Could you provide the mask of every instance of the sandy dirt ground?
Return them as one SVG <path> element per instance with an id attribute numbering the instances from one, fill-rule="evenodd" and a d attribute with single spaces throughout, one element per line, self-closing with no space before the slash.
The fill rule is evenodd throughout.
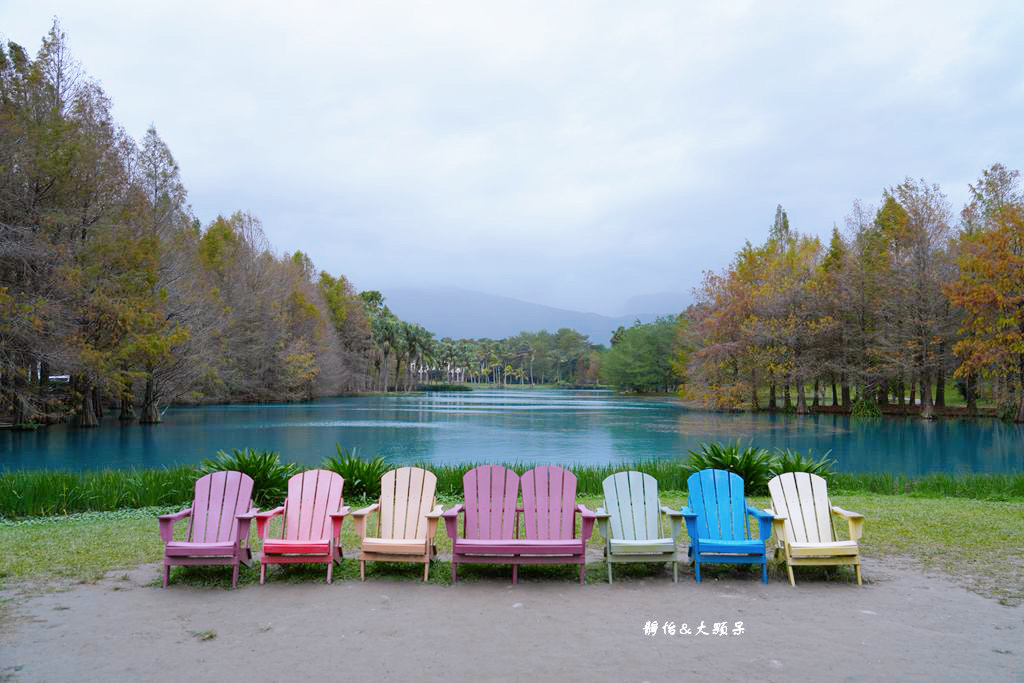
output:
<path id="1" fill-rule="evenodd" d="M 229 590 L 172 585 L 167 591 L 154 586 L 161 569 L 155 565 L 114 573 L 98 583 L 28 596 L 8 590 L 5 623 L 0 628 L 0 681 L 285 681 L 318 678 L 322 680 L 678 681 L 682 680 L 853 681 L 944 680 L 1024 681 L 1024 607 L 1005 607 L 905 564 L 869 559 L 864 568 L 870 583 L 860 588 L 841 579 L 802 581 L 795 589 L 778 580 L 764 586 L 751 574 L 728 576 L 696 585 L 688 570 L 677 585 L 664 575 L 582 587 L 568 579 L 525 577 L 518 586 L 510 586 L 506 567 L 449 587 L 415 582 L 415 568 L 406 579 L 293 583 L 280 582 Z M 716 623 L 727 623 L 728 635 L 713 635 Z M 644 635 L 649 622 L 657 622 L 656 635 Z M 675 636 L 665 632 L 664 622 L 674 622 Z M 679 635 L 683 623 L 693 634 Z M 702 622 L 708 635 L 696 635 Z"/>

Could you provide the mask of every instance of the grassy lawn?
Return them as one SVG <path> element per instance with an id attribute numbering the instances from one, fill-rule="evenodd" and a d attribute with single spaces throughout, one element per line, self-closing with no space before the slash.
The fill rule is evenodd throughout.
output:
<path id="1" fill-rule="evenodd" d="M 842 507 L 862 513 L 867 518 L 862 546 L 865 555 L 878 561 L 889 557 L 914 559 L 923 569 L 943 571 L 964 587 L 1007 604 L 1022 604 L 1024 594 L 1024 501 L 998 502 L 965 499 L 859 494 L 837 496 L 832 500 Z M 95 581 L 108 572 L 160 561 L 163 556 L 155 516 L 168 508 L 149 508 L 0 522 L 0 583 L 24 585 Z M 175 568 L 171 581 L 187 584 L 229 587 L 230 568 Z M 325 573 L 323 566 L 272 566 L 268 581 L 323 581 Z M 412 565 L 370 564 L 367 574 L 376 579 L 417 580 L 421 570 Z M 572 580 L 576 573 L 572 567 L 529 567 L 521 570 L 522 578 L 549 577 L 553 580 Z M 480 577 L 508 577 L 508 566 L 467 566 L 460 569 L 460 579 L 471 581 Z M 659 565 L 619 565 L 615 575 L 624 579 L 657 575 L 668 571 Z M 342 541 L 348 558 L 355 556 L 359 543 L 352 524 L 346 520 Z M 438 562 L 431 567 L 431 583 L 450 584 L 449 564 Z M 338 580 L 358 580 L 358 564 L 348 559 L 334 573 Z M 588 582 L 607 580 L 603 562 L 588 565 Z M 685 493 L 663 493 L 663 502 L 675 508 L 685 503 Z M 441 523 L 436 541 L 440 552 L 450 551 L 450 542 Z M 242 572 L 242 583 L 253 583 L 258 580 L 258 566 Z M 581 501 L 593 509 L 602 503 L 598 496 L 582 496 Z M 784 568 L 780 565 L 770 568 L 774 580 L 783 580 Z M 604 543 L 596 529 L 590 546 L 599 550 Z M 848 569 L 829 569 L 842 580 L 848 579 Z M 825 570 L 802 568 L 798 572 L 805 577 Z M 768 506 L 767 498 L 751 498 L 751 502 L 760 507 Z M 836 529 L 845 535 L 845 523 Z M 448 507 L 456 500 L 441 501 Z"/>

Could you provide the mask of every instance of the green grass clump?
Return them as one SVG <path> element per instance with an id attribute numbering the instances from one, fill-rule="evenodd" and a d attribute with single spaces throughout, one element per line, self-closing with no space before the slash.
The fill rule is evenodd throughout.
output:
<path id="1" fill-rule="evenodd" d="M 323 468 L 337 473 L 343 477 L 344 481 L 343 491 L 346 498 L 375 499 L 379 497 L 381 492 L 381 477 L 393 467 L 382 457 L 377 457 L 370 460 L 365 460 L 360 457 L 356 447 L 346 450 L 341 445 L 336 444 L 337 454 L 324 459 Z"/>
<path id="2" fill-rule="evenodd" d="M 266 508 L 275 506 L 283 502 L 287 494 L 288 479 L 303 470 L 299 465 L 292 463 L 281 463 L 278 452 L 246 448 L 242 450 L 235 449 L 229 454 L 223 451 L 218 451 L 216 458 L 203 460 L 197 472 L 199 476 L 219 471 L 238 471 L 246 474 L 253 479 L 253 500 L 256 507 Z"/>
<path id="3" fill-rule="evenodd" d="M 98 471 L 76 472 L 61 470 L 37 470 L 9 471 L 0 473 L 0 517 L 17 518 L 33 516 L 67 515 L 78 512 L 113 510 L 185 503 L 191 502 L 196 476 L 195 469 L 187 465 L 156 469 L 102 470 Z"/>

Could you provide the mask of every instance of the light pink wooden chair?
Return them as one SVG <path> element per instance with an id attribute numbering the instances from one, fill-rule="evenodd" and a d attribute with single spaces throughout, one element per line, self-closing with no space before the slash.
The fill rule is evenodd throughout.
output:
<path id="1" fill-rule="evenodd" d="M 163 587 L 168 587 L 171 566 L 233 565 L 232 588 L 237 587 L 240 564 L 250 565 L 252 556 L 248 543 L 251 521 L 258 512 L 252 505 L 253 480 L 247 475 L 234 471 L 222 471 L 208 474 L 196 480 L 192 507 L 173 514 L 162 515 L 158 517 L 161 538 L 164 543 L 164 564 Z M 174 523 L 189 517 L 189 522 L 185 540 L 174 541 Z"/>
<path id="2" fill-rule="evenodd" d="M 584 506 L 576 504 L 576 476 L 561 467 L 543 466 L 526 472 L 521 479 L 516 473 L 499 466 L 482 466 L 469 471 L 463 477 L 465 502 L 443 513 L 448 534 L 453 544 L 451 579 L 456 582 L 458 564 L 511 564 L 513 568 L 513 583 L 518 583 L 518 565 L 579 563 L 580 568 L 580 583 L 585 582 L 585 556 L 586 542 L 591 536 L 596 515 Z M 577 513 L 582 516 L 581 534 L 577 538 L 575 531 Z M 463 535 L 458 535 L 458 514 L 464 514 Z M 523 491 L 523 508 L 517 506 L 520 483 Z M 522 512 L 522 532 L 518 531 Z"/>
<path id="3" fill-rule="evenodd" d="M 417 467 L 403 467 L 388 472 L 381 478 L 381 494 L 379 502 L 351 514 L 361 542 L 360 565 L 360 578 L 365 581 L 365 566 L 367 561 L 404 562 L 424 563 L 423 581 L 428 581 L 430 564 L 436 553 L 435 540 L 437 525 L 443 509 L 435 500 L 436 476 L 432 473 Z M 370 513 L 377 511 L 376 527 L 367 531 L 367 519 Z"/>
<path id="4" fill-rule="evenodd" d="M 325 470 L 310 470 L 293 476 L 289 481 L 287 498 L 281 507 L 257 515 L 258 534 L 263 541 L 259 584 L 265 584 L 267 564 L 327 563 L 327 583 L 332 583 L 334 563 L 343 560 L 340 537 L 343 519 L 351 510 L 343 504 L 342 491 L 345 480 L 336 473 Z M 284 515 L 280 538 L 269 538 L 270 520 L 280 514 Z"/>

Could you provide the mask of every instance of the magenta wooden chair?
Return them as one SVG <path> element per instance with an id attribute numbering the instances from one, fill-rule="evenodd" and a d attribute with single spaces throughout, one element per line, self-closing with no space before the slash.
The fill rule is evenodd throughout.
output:
<path id="1" fill-rule="evenodd" d="M 293 476 L 289 481 L 287 497 L 283 505 L 271 511 L 260 513 L 256 516 L 259 536 L 263 541 L 260 574 L 260 585 L 265 583 L 268 564 L 327 563 L 327 583 L 332 583 L 334 563 L 343 560 L 340 538 L 343 519 L 351 510 L 343 504 L 342 491 L 345 480 L 336 473 L 325 470 L 310 470 Z M 269 538 L 270 519 L 284 514 L 280 538 Z"/>
<path id="2" fill-rule="evenodd" d="M 253 480 L 247 475 L 236 471 L 222 471 L 208 474 L 196 480 L 192 507 L 173 514 L 162 515 L 158 517 L 161 538 L 164 543 L 164 564 L 163 587 L 168 587 L 171 566 L 233 565 L 232 588 L 237 587 L 240 563 L 250 566 L 252 555 L 248 543 L 251 521 L 258 512 L 252 505 Z M 174 541 L 174 524 L 186 517 L 190 520 L 184 541 Z"/>
<path id="3" fill-rule="evenodd" d="M 586 542 L 591 536 L 596 515 L 584 506 L 576 504 L 576 477 L 565 469 L 553 466 L 538 467 L 525 473 L 521 478 L 512 471 L 499 466 L 482 466 L 469 471 L 463 477 L 465 501 L 443 514 L 449 536 L 453 542 L 452 565 L 452 581 L 457 582 L 458 564 L 511 564 L 513 568 L 513 583 L 518 583 L 518 565 L 555 564 L 580 564 L 580 583 L 585 582 L 585 558 Z M 581 535 L 576 537 L 576 514 L 582 515 Z M 458 535 L 458 514 L 464 514 L 463 535 Z M 520 485 L 523 493 L 523 507 L 517 505 Z"/>

